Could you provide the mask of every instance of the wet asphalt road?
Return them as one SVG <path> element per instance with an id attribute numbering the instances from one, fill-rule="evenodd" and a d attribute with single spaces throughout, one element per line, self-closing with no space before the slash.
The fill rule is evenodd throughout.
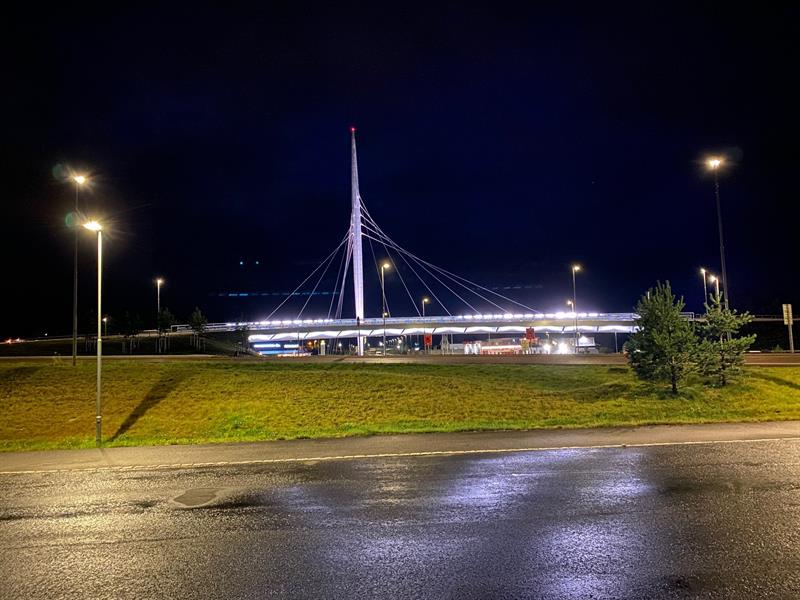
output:
<path id="1" fill-rule="evenodd" d="M 800 440 L 624 448 L 571 449 L 484 455 L 381 458 L 185 469 L 106 470 L 4 475 L 0 479 L 0 597 L 8 598 L 800 598 Z"/>

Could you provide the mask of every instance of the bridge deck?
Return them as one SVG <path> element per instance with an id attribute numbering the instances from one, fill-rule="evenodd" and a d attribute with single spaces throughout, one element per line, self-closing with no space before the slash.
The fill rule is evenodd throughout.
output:
<path id="1" fill-rule="evenodd" d="M 391 336 L 427 334 L 488 334 L 509 335 L 522 334 L 530 327 L 541 333 L 574 333 L 576 328 L 576 316 L 571 313 L 549 313 L 545 314 L 517 314 L 473 315 L 419 317 L 386 317 L 385 335 Z M 358 322 L 354 319 L 332 319 L 256 322 L 238 325 L 256 331 L 248 337 L 251 342 L 293 340 L 368 337 L 382 337 L 384 333 L 384 320 L 380 318 L 369 318 Z M 577 332 L 582 333 L 632 333 L 635 329 L 635 313 L 578 313 L 577 318 Z"/>

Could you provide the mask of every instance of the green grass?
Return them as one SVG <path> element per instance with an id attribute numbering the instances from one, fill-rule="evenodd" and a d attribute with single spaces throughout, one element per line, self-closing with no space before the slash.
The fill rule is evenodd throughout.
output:
<path id="1" fill-rule="evenodd" d="M 242 441 L 329 437 L 385 433 L 500 429 L 569 428 L 667 423 L 690 423 L 800 419 L 800 368 L 751 368 L 742 382 L 717 390 L 692 381 L 677 398 L 662 389 L 637 382 L 626 367 L 527 365 L 461 365 L 301 363 L 213 361 L 112 361 L 103 364 L 104 436 L 106 445 L 139 445 Z M 94 445 L 94 362 L 84 361 L 74 368 L 65 360 L 59 364 L 41 361 L 3 361 L 0 365 L 0 450 L 90 447 Z"/>

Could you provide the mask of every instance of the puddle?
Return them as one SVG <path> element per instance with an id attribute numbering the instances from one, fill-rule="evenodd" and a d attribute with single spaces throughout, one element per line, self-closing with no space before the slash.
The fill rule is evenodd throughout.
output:
<path id="1" fill-rule="evenodd" d="M 218 488 L 194 488 L 186 491 L 179 496 L 173 499 L 173 501 L 186 507 L 198 507 L 209 503 L 216 499 L 221 490 Z"/>
<path id="2" fill-rule="evenodd" d="M 268 504 L 265 498 L 259 495 L 229 488 L 193 488 L 172 499 L 172 502 L 184 508 L 233 509 L 239 509 Z"/>

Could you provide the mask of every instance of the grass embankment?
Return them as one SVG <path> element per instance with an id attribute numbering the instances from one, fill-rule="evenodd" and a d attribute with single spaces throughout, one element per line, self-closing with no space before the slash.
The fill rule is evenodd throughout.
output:
<path id="1" fill-rule="evenodd" d="M 678 397 L 636 381 L 627 367 L 527 365 L 399 365 L 316 363 L 256 363 L 228 361 L 116 361 L 103 365 L 104 437 L 106 445 L 133 445 L 244 441 L 406 432 L 611 426 L 666 423 L 685 423 L 800 419 L 800 368 L 752 368 L 744 381 L 719 390 L 691 382 Z M 94 446 L 94 362 L 84 361 L 77 366 L 20 361 L 0 363 L 0 450 L 87 447 Z"/>

